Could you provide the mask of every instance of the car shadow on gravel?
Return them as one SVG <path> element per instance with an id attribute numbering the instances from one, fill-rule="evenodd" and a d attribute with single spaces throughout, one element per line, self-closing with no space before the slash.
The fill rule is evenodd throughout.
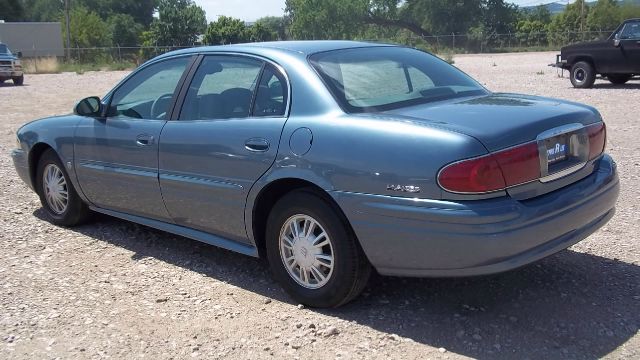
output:
<path id="1" fill-rule="evenodd" d="M 20 87 L 15 85 L 10 81 L 4 81 L 6 82 L 0 83 L 0 88 L 5 87 Z M 26 84 L 20 85 L 20 86 L 24 87 L 29 85 L 25 83 Z"/>
<path id="2" fill-rule="evenodd" d="M 640 82 L 631 82 L 624 84 L 620 85 L 616 85 L 608 82 L 604 82 L 600 83 L 596 82 L 593 86 L 593 89 L 625 89 L 629 90 L 636 89 L 640 89 Z"/>
<path id="3" fill-rule="evenodd" d="M 312 310 L 322 314 L 358 323 L 384 333 L 379 339 L 361 339 L 360 348 L 366 348 L 366 343 L 403 341 L 394 334 L 413 341 L 474 358 L 491 359 L 601 358 L 622 345 L 637 333 L 640 322 L 640 266 L 621 261 L 568 250 L 521 269 L 497 275 L 462 279 L 420 279 L 373 276 L 363 295 L 350 304 L 338 309 Z M 272 280 L 263 261 L 110 217 L 98 215 L 94 222 L 71 230 L 134 252 L 132 259 L 154 258 L 210 277 L 276 300 L 295 305 Z M 36 217 L 45 219 L 42 209 L 33 212 Z"/>

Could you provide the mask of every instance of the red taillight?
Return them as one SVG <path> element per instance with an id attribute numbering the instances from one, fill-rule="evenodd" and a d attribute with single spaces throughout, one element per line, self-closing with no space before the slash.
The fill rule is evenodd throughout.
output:
<path id="1" fill-rule="evenodd" d="M 446 191 L 461 193 L 483 193 L 502 190 L 508 187 L 534 180 L 540 177 L 540 163 L 537 143 L 534 142 L 473 159 L 458 162 L 447 166 L 440 171 L 438 178 L 439 183 Z"/>
<path id="2" fill-rule="evenodd" d="M 599 123 L 594 125 L 588 126 L 587 129 L 589 140 L 589 161 L 597 157 L 603 153 L 606 141 L 606 127 L 604 123 Z"/>
<path id="3" fill-rule="evenodd" d="M 497 162 L 490 156 L 485 156 L 479 158 L 463 161 L 449 165 L 442 170 L 438 177 L 438 181 L 443 188 L 448 191 L 462 193 L 481 193 L 499 190 L 505 188 L 505 183 L 503 175 Z"/>
<path id="4" fill-rule="evenodd" d="M 537 143 L 534 142 L 492 154 L 497 161 L 503 173 L 507 187 L 517 185 L 537 179 L 541 176 L 540 169 L 540 160 Z"/>

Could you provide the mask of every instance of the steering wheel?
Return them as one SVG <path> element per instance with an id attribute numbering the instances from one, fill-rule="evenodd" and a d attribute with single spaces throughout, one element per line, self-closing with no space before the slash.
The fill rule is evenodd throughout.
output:
<path id="1" fill-rule="evenodd" d="M 151 107 L 151 114 L 150 114 L 152 119 L 160 119 L 166 116 L 166 109 L 169 105 L 168 100 L 169 102 L 174 94 L 164 94 L 154 101 Z"/>

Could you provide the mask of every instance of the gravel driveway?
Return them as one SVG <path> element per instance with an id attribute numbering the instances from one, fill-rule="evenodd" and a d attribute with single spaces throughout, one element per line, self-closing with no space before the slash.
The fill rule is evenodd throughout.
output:
<path id="1" fill-rule="evenodd" d="M 435 279 L 373 278 L 363 296 L 338 310 L 311 310 L 293 303 L 270 278 L 265 262 L 102 215 L 92 223 L 75 229 L 58 228 L 46 222 L 37 197 L 18 179 L 8 154 L 15 145 L 15 132 L 26 120 L 69 112 L 76 100 L 89 95 L 102 95 L 127 73 L 107 72 L 26 76 L 24 87 L 14 87 L 8 82 L 0 88 L 0 358 L 200 358 L 399 358 L 403 359 L 452 358 L 640 358 L 640 144 L 640 81 L 617 87 L 599 79 L 592 90 L 577 90 L 545 65 L 555 60 L 554 53 L 522 54 L 457 56 L 455 64 L 494 91 L 517 92 L 563 98 L 596 106 L 606 119 L 609 132 L 607 150 L 618 162 L 623 187 L 616 216 L 605 228 L 568 250 L 527 267 L 500 275 L 465 279 Z"/>

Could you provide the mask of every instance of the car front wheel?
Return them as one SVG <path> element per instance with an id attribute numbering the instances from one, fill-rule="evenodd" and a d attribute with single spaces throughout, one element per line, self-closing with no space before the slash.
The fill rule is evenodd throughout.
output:
<path id="1" fill-rule="evenodd" d="M 53 150 L 47 150 L 42 155 L 38 163 L 36 183 L 36 188 L 43 208 L 53 224 L 64 226 L 72 226 L 80 224 L 88 218 L 90 211 L 86 205 L 80 198 L 73 186 L 61 162 Z"/>
<path id="2" fill-rule="evenodd" d="M 609 81 L 613 84 L 617 85 L 621 85 L 626 83 L 631 79 L 631 75 L 621 74 L 616 74 L 614 75 L 608 75 L 607 77 Z"/>
<path id="3" fill-rule="evenodd" d="M 274 277 L 290 295 L 293 299 L 302 304 L 314 307 L 337 307 L 354 299 L 364 288 L 371 272 L 371 267 L 355 236 L 343 217 L 329 200 L 312 190 L 298 190 L 284 196 L 274 206 L 268 218 L 266 238 L 267 257 Z"/>
<path id="4" fill-rule="evenodd" d="M 595 71 L 593 67 L 590 63 L 582 61 L 577 63 L 573 65 L 571 69 L 570 78 L 572 85 L 576 88 L 591 88 L 595 81 L 596 76 Z"/>

